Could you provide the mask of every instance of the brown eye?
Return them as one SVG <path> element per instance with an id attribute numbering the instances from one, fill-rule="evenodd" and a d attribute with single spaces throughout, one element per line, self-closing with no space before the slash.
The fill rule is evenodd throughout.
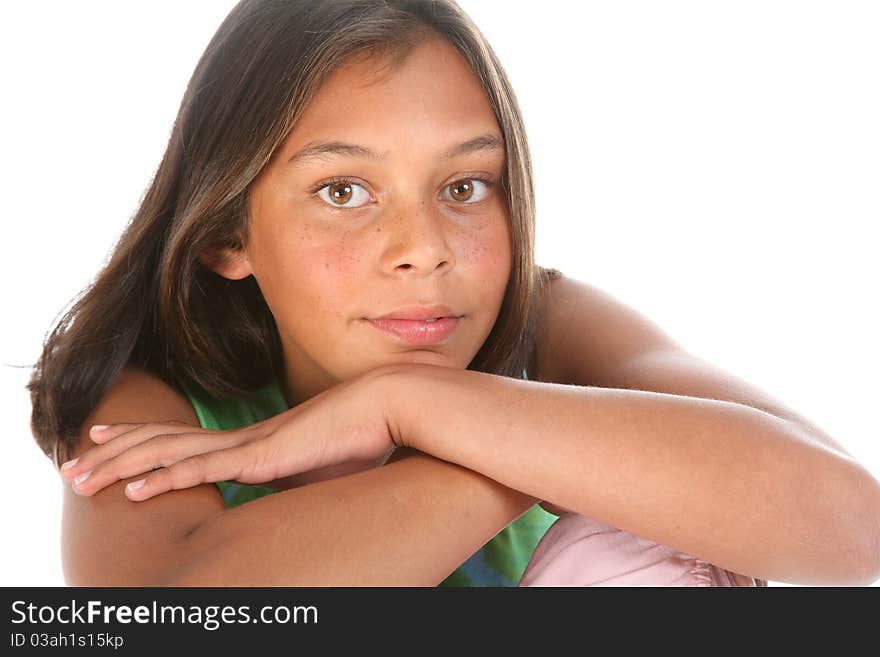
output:
<path id="1" fill-rule="evenodd" d="M 449 190 L 452 199 L 461 204 L 468 205 L 477 203 L 485 199 L 488 195 L 490 190 L 494 185 L 493 181 L 475 178 L 468 178 L 456 181 L 445 188 Z"/>
<path id="2" fill-rule="evenodd" d="M 352 196 L 353 191 L 351 185 L 347 183 L 342 183 L 338 184 L 333 184 L 328 186 L 329 196 L 334 202 L 344 205 Z"/>
<path id="3" fill-rule="evenodd" d="M 363 207 L 370 199 L 369 193 L 363 186 L 352 181 L 342 180 L 326 182 L 312 192 L 327 204 L 334 207 L 342 209 L 351 209 Z M 350 203 L 354 199 L 361 202 Z"/>
<path id="4" fill-rule="evenodd" d="M 468 201 L 473 195 L 473 183 L 469 180 L 460 180 L 462 181 L 457 181 L 450 186 L 452 196 L 455 200 L 463 202 Z"/>

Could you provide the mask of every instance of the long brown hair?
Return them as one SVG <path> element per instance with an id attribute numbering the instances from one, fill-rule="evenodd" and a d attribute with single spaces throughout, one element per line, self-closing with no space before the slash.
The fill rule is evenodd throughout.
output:
<path id="1" fill-rule="evenodd" d="M 290 131 L 325 78 L 355 55 L 388 55 L 397 66 L 417 44 L 432 38 L 443 37 L 458 49 L 482 83 L 504 136 L 507 159 L 501 185 L 507 197 L 513 252 L 511 274 L 495 326 L 468 368 L 518 378 L 524 369 L 534 372 L 537 302 L 548 281 L 560 273 L 534 265 L 534 191 L 529 150 L 519 107 L 503 68 L 480 31 L 454 0 L 242 0 L 223 21 L 197 64 L 183 98 L 164 156 L 140 205 L 116 245 L 108 262 L 48 335 L 28 385 L 32 402 L 31 430 L 40 448 L 58 464 L 67 458 L 82 424 L 124 367 L 129 364 L 148 370 L 179 390 L 181 382 L 194 383 L 218 398 L 246 397 L 284 374 L 280 339 L 274 319 L 253 277 L 232 281 L 219 276 L 199 261 L 199 253 L 220 247 L 241 248 L 248 238 L 248 188 Z"/>

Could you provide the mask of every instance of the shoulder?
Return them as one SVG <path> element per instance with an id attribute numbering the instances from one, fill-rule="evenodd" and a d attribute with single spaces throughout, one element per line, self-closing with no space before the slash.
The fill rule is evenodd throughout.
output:
<path id="1" fill-rule="evenodd" d="M 597 286 L 571 278 L 561 276 L 549 282 L 540 304 L 537 338 L 537 365 L 539 377 L 544 381 L 582 385 L 608 385 L 622 364 L 639 355 L 656 349 L 680 349 L 679 345 L 654 322 L 635 309 Z"/>
<path id="2" fill-rule="evenodd" d="M 78 496 L 69 484 L 64 484 L 62 540 L 62 557 L 65 579 L 69 585 L 102 586 L 156 584 L 184 551 L 184 538 L 194 528 L 224 508 L 222 497 L 214 484 L 205 484 L 184 490 L 172 491 L 144 502 L 132 502 L 124 495 L 124 488 L 135 476 L 108 486 L 92 496 Z M 125 367 L 80 428 L 71 456 L 77 457 L 94 446 L 88 434 L 91 425 L 130 422 L 178 421 L 198 426 L 196 415 L 186 399 L 171 386 L 158 377 L 139 368 Z"/>
<path id="3" fill-rule="evenodd" d="M 195 411 L 187 399 L 170 385 L 154 374 L 135 366 L 126 366 L 117 376 L 107 391 L 86 419 L 71 450 L 70 458 L 74 458 L 93 445 L 92 441 L 88 438 L 88 428 L 94 424 L 135 423 L 146 422 L 178 421 L 197 426 L 199 424 Z"/>
<path id="4" fill-rule="evenodd" d="M 181 421 L 189 424 L 198 425 L 196 413 L 187 399 L 170 385 L 154 374 L 135 366 L 126 366 L 119 374 L 111 387 L 93 411 L 93 415 L 100 413 L 111 421 L 102 423 L 113 424 L 112 418 L 118 417 L 117 422 Z"/>
<path id="5" fill-rule="evenodd" d="M 763 390 L 692 353 L 639 311 L 595 286 L 571 279 L 561 278 L 551 283 L 542 301 L 537 340 L 537 379 L 548 382 L 610 388 L 630 389 L 724 401 L 760 410 L 795 423 L 816 435 L 823 436 L 827 444 L 844 453 L 846 452 L 810 421 Z"/>

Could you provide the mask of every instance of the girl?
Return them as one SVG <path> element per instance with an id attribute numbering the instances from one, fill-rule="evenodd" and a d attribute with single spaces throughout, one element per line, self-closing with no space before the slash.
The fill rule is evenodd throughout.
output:
<path id="1" fill-rule="evenodd" d="M 690 355 L 648 320 L 596 288 L 534 265 L 534 207 L 527 141 L 515 97 L 496 57 L 476 27 L 452 0 L 352 0 L 321 3 L 243 0 L 221 25 L 194 72 L 157 174 L 104 271 L 48 338 L 31 381 L 33 434 L 69 483 L 64 504 L 63 559 L 66 580 L 73 585 L 526 585 L 573 584 L 765 585 L 767 579 L 807 584 L 868 584 L 880 574 L 877 545 L 880 484 L 831 437 L 769 396 Z"/>

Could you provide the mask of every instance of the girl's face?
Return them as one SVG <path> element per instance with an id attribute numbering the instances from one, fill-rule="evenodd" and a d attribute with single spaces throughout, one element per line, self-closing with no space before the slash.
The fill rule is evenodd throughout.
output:
<path id="1" fill-rule="evenodd" d="M 502 135 L 485 92 L 465 61 L 451 45 L 439 38 L 416 47 L 398 70 L 383 70 L 377 60 L 357 60 L 341 68 L 324 83 L 278 152 L 250 188 L 251 223 L 248 246 L 219 273 L 235 279 L 253 274 L 276 320 L 284 350 L 288 403 L 297 404 L 341 381 L 388 363 L 420 362 L 465 369 L 484 343 L 499 313 L 511 266 L 511 243 L 506 204 L 499 182 L 506 163 Z M 408 339 L 372 321 L 382 316 L 398 317 L 420 307 L 435 315 L 456 315 L 435 324 L 392 322 L 386 325 L 411 330 L 422 338 Z M 442 305 L 449 311 L 427 308 Z"/>

